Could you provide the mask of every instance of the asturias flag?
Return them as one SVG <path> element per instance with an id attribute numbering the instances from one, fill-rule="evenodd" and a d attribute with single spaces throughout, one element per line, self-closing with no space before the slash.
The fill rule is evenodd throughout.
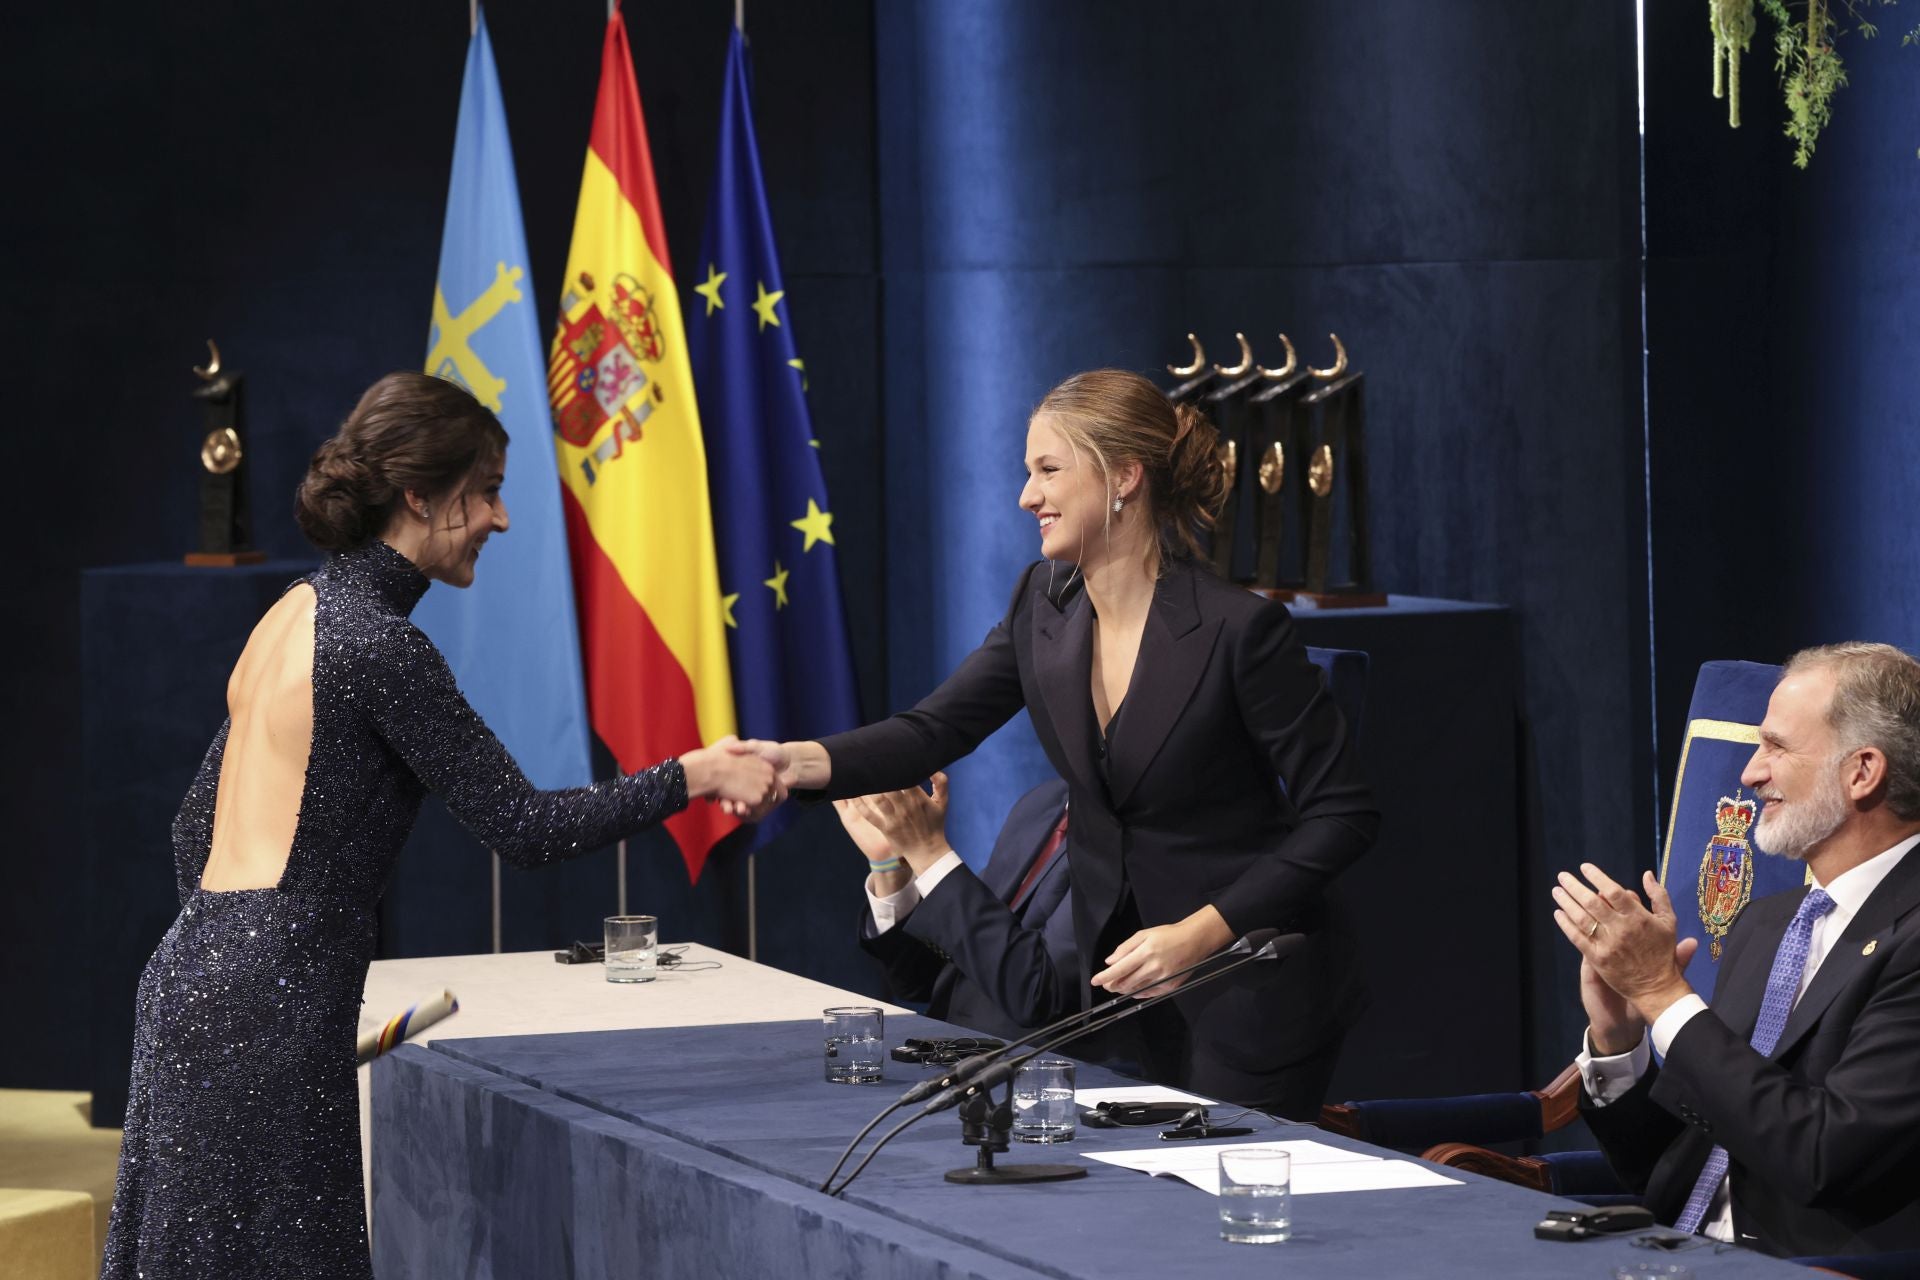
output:
<path id="1" fill-rule="evenodd" d="M 706 279 L 696 286 L 688 337 L 706 431 L 716 535 L 739 722 L 748 735 L 777 740 L 812 739 L 858 725 L 857 700 L 837 573 L 832 516 L 804 396 L 804 371 L 783 301 L 784 290 L 757 150 L 744 39 L 736 28 L 731 37 L 721 109 L 719 151 L 699 265 Z M 759 829 L 762 842 L 771 835 L 772 820 Z"/>
<path id="2" fill-rule="evenodd" d="M 508 533 L 488 541 L 472 588 L 429 591 L 412 616 L 446 655 L 461 688 L 536 784 L 547 789 L 583 785 L 590 780 L 588 733 L 572 585 L 554 459 L 547 445 L 552 430 L 535 305 L 510 142 L 489 35 L 482 16 L 470 41 L 458 121 L 438 276 L 434 293 L 426 371 L 461 384 L 496 413 L 512 438 L 503 494 L 512 524 Z"/>
<path id="3" fill-rule="evenodd" d="M 681 318 L 623 17 L 616 7 L 607 24 L 597 102 L 548 372 L 593 725 L 624 769 L 634 771 L 734 732 L 735 719 L 708 494 L 706 460 Z M 696 880 L 711 846 L 738 826 L 715 806 L 699 802 L 666 823 Z"/>

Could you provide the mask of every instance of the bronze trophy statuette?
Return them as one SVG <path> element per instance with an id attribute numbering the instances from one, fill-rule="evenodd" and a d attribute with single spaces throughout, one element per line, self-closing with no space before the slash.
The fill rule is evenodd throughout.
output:
<path id="1" fill-rule="evenodd" d="M 193 367 L 202 384 L 192 394 L 205 404 L 205 433 L 198 452 L 201 466 L 200 549 L 183 557 L 187 565 L 225 567 L 263 562 L 266 554 L 250 546 L 251 523 L 246 493 L 246 455 L 242 409 L 242 374 L 224 369 L 217 346 L 209 339 L 209 365 Z"/>

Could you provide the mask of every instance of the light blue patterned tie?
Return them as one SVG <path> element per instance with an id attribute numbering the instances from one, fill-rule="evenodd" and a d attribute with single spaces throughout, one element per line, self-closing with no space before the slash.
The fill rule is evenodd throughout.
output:
<path id="1" fill-rule="evenodd" d="M 1834 908 L 1834 902 L 1822 889 L 1812 888 L 1803 901 L 1784 934 L 1775 955 L 1756 1025 L 1749 1044 L 1762 1055 L 1770 1055 L 1783 1033 L 1804 972 L 1814 923 Z M 1674 1227 L 1688 1233 L 1697 1232 L 1719 1186 L 1727 1174 L 1728 1154 L 1724 1147 L 1715 1144 Z"/>

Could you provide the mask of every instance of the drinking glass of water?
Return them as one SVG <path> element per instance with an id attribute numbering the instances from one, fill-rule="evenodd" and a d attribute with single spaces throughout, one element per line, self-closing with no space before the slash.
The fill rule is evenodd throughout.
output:
<path id="1" fill-rule="evenodd" d="M 657 917 L 642 915 L 616 915 L 604 919 L 604 957 L 605 977 L 608 982 L 623 983 L 649 982 L 655 979 L 658 936 Z"/>
<path id="2" fill-rule="evenodd" d="M 822 1012 L 826 1082 L 861 1084 L 881 1081 L 884 1052 L 884 1012 L 878 1007 L 848 1006 L 828 1008 Z"/>
<path id="3" fill-rule="evenodd" d="M 1290 1192 L 1290 1153 L 1283 1150 L 1257 1149 L 1223 1150 L 1219 1154 L 1221 1239 L 1238 1243 L 1271 1243 L 1287 1241 L 1291 1231 Z"/>
<path id="4" fill-rule="evenodd" d="M 1024 1064 L 1015 1075 L 1013 1086 L 1014 1116 L 1010 1136 L 1015 1140 L 1037 1143 L 1055 1143 L 1072 1140 L 1076 1129 L 1075 1082 L 1075 1063 L 1063 1058 L 1037 1057 Z"/>

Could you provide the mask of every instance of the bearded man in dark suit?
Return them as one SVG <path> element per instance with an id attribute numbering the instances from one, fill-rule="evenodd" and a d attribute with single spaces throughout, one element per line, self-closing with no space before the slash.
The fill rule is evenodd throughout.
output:
<path id="1" fill-rule="evenodd" d="M 1764 803 L 1752 839 L 1765 852 L 1806 862 L 1810 884 L 1751 903 L 1729 932 L 1710 1008 L 1682 975 L 1696 942 L 1676 942 L 1676 913 L 1654 875 L 1644 876 L 1647 903 L 1588 863 L 1583 879 L 1564 872 L 1555 891 L 1557 924 L 1582 955 L 1581 996 L 1590 1021 L 1582 1062 L 1582 1111 L 1612 1165 L 1663 1222 L 1783 1256 L 1854 1254 L 1920 1248 L 1920 1091 L 1913 1082 L 1920 1051 L 1920 806 L 1920 662 L 1889 645 L 1845 644 L 1802 651 L 1785 665 L 1742 780 Z"/>

